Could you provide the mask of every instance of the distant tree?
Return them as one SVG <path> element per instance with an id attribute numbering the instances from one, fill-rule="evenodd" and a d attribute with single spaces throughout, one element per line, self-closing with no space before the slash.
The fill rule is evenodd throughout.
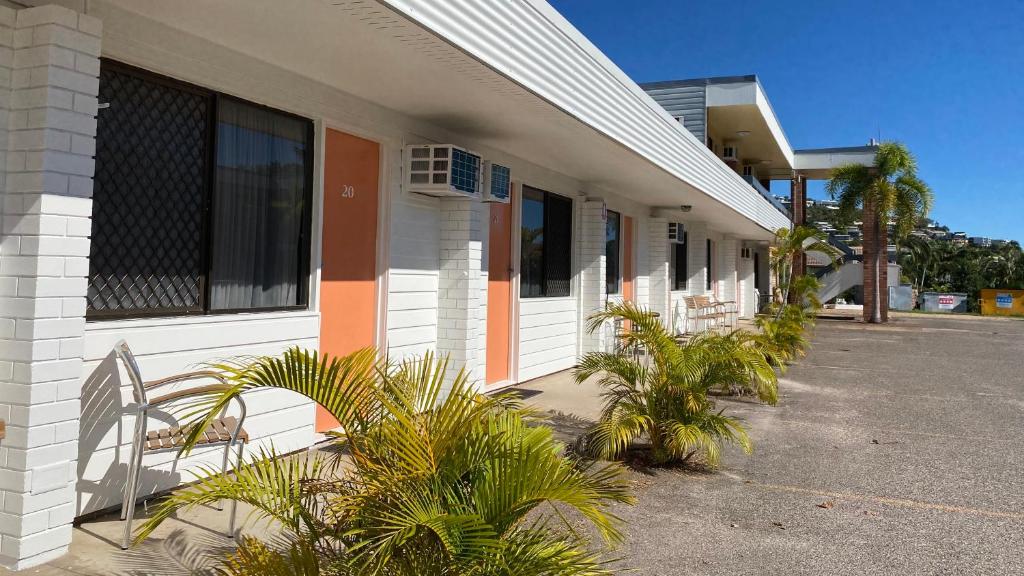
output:
<path id="1" fill-rule="evenodd" d="M 875 281 L 864 289 L 873 296 L 874 307 L 867 318 L 870 322 L 882 322 L 881 298 L 885 296 L 880 281 L 881 268 L 886 265 L 887 241 L 887 222 L 895 221 L 894 233 L 897 238 L 905 238 L 913 229 L 918 220 L 928 215 L 932 202 L 932 191 L 916 174 L 916 160 L 903 143 L 885 142 L 880 145 L 875 155 L 874 166 L 869 167 L 861 164 L 848 164 L 835 168 L 825 190 L 839 202 L 839 218 L 848 221 L 857 209 L 863 209 L 864 231 L 864 258 L 866 263 L 873 268 Z"/>

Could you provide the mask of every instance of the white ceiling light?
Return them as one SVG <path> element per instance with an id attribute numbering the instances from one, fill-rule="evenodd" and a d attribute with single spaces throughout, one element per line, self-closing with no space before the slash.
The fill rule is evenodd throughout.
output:
<path id="1" fill-rule="evenodd" d="M 736 132 L 737 137 L 742 138 L 749 136 L 751 132 L 748 130 L 740 130 Z"/>

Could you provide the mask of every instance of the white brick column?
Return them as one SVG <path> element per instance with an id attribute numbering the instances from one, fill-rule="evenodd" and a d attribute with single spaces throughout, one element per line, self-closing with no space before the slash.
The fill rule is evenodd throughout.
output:
<path id="1" fill-rule="evenodd" d="M 449 382 L 460 369 L 465 368 L 471 381 L 482 386 L 484 375 L 479 350 L 480 311 L 482 300 L 481 281 L 482 236 L 481 207 L 479 202 L 466 199 L 442 199 L 440 213 L 440 267 L 438 313 L 438 354 L 450 356 L 448 372 Z"/>
<path id="2" fill-rule="evenodd" d="M 579 238 L 581 259 L 580 306 L 580 316 L 581 354 L 597 351 L 604 351 L 610 328 L 598 330 L 592 333 L 586 332 L 587 320 L 591 314 L 604 308 L 607 296 L 606 277 L 606 227 L 604 203 L 601 199 L 588 199 L 582 203 Z"/>
<path id="3" fill-rule="evenodd" d="M 734 237 L 728 236 L 724 236 L 719 245 L 718 251 L 719 269 L 718 279 L 721 283 L 721 288 L 720 295 L 722 300 L 738 302 L 737 279 L 737 260 L 739 255 L 738 240 Z"/>
<path id="4" fill-rule="evenodd" d="M 71 541 L 71 524 L 75 511 L 82 362 L 90 233 L 101 25 L 97 19 L 57 6 L 49 5 L 15 11 L 0 7 L 0 42 L 11 42 L 0 50 L 0 93 L 6 94 L 3 115 L 5 164 L 0 245 L 0 417 L 8 421 L 8 436 L 0 442 L 0 564 L 19 569 L 39 564 L 64 553 Z"/>
<path id="5" fill-rule="evenodd" d="M 667 326 L 671 326 L 671 316 L 670 293 L 672 280 L 669 276 L 670 272 L 670 257 L 668 239 L 668 220 L 663 217 L 653 217 L 648 220 L 648 265 L 650 276 L 650 282 L 648 302 L 651 311 L 659 314 L 663 323 Z"/>
<path id="6" fill-rule="evenodd" d="M 687 293 L 691 295 L 704 295 L 706 291 L 706 280 L 708 269 L 706 243 L 708 237 L 706 224 L 693 222 L 695 223 L 686 223 L 688 264 L 690 274 L 687 283 Z"/>
<path id="7" fill-rule="evenodd" d="M 739 291 L 737 300 L 739 304 L 739 314 L 741 318 L 752 318 L 756 310 L 756 301 L 754 293 L 754 268 L 753 251 L 750 258 L 740 258 L 738 261 L 738 268 L 737 273 L 738 279 Z M 740 245 L 741 249 L 743 244 L 741 241 Z"/>

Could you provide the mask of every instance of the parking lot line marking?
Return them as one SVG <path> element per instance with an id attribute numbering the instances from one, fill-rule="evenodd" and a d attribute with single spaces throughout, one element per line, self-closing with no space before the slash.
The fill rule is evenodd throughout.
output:
<path id="1" fill-rule="evenodd" d="M 1024 513 L 999 511 L 929 502 L 910 499 L 906 499 L 851 493 L 836 492 L 827 490 L 808 488 L 798 486 L 757 483 L 752 484 L 769 490 L 812 495 L 840 499 L 867 501 L 890 506 L 927 510 L 987 517 L 1020 520 L 1024 521 Z"/>

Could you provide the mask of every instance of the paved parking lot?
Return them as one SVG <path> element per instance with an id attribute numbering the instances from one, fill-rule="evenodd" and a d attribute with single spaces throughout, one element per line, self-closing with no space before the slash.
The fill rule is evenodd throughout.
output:
<path id="1" fill-rule="evenodd" d="M 836 574 L 867 575 L 1024 574 L 1024 321 L 917 316 L 899 316 L 889 326 L 873 327 L 855 322 L 821 321 L 814 334 L 814 350 L 784 376 L 777 408 L 729 400 L 728 407 L 747 420 L 757 447 L 752 457 L 731 450 L 716 473 L 661 471 L 651 475 L 635 474 L 640 504 L 619 510 L 628 523 L 623 565 L 645 575 Z M 552 410 L 577 416 L 556 416 L 554 422 L 568 432 L 596 413 L 597 402 L 581 401 L 564 375 L 529 387 L 545 390 L 533 400 Z"/>

